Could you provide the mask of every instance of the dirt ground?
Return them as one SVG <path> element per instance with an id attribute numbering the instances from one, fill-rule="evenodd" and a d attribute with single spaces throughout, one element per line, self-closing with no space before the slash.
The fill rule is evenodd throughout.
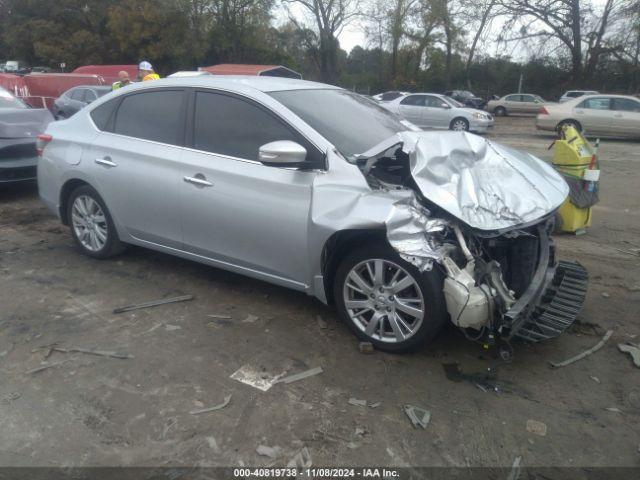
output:
<path id="1" fill-rule="evenodd" d="M 134 247 L 116 259 L 96 262 L 75 252 L 69 232 L 40 204 L 34 184 L 0 188 L 0 466 L 284 465 L 305 446 L 315 465 L 462 466 L 510 466 L 518 455 L 523 466 L 640 466 L 640 371 L 616 344 L 640 341 L 640 257 L 625 252 L 640 248 L 640 143 L 605 139 L 600 148 L 602 169 L 601 202 L 594 208 L 594 224 L 585 236 L 558 236 L 559 257 L 579 260 L 591 273 L 588 300 L 578 325 L 557 339 L 534 345 L 517 344 L 513 362 L 495 366 L 497 392 L 473 380 L 451 381 L 442 366 L 457 361 L 462 371 L 482 380 L 494 359 L 451 327 L 432 344 L 411 355 L 361 354 L 355 339 L 330 308 L 305 295 L 198 264 Z M 551 136 L 536 133 L 532 118 L 499 118 L 491 138 L 549 160 Z M 324 373 L 291 384 L 276 384 L 266 393 L 229 377 L 242 366 L 265 374 L 298 373 L 321 365 Z M 113 315 L 117 307 L 186 293 L 196 297 L 191 301 Z M 568 367 L 553 370 L 548 362 L 566 359 L 596 344 L 608 328 L 615 332 L 602 350 Z M 432 419 L 425 430 L 413 428 L 401 408 L 407 403 L 429 409 Z M 116 352 L 133 356 L 125 359 L 77 353 L 49 352 L 52 345 Z M 259 444 L 282 448 L 276 460 L 256 454 Z M 219 410 L 194 416 L 188 412 L 220 404 L 231 394 L 229 405 Z M 349 405 L 350 397 L 381 403 L 377 408 Z M 527 427 L 529 419 L 546 424 L 546 431 Z M 60 364 L 32 373 L 43 362 Z M 228 315 L 231 319 L 217 319 L 206 315 Z"/>

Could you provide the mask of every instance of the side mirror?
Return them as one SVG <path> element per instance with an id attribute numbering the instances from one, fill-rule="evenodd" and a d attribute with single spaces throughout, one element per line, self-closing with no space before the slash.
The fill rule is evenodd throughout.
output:
<path id="1" fill-rule="evenodd" d="M 445 109 L 449 109 L 452 107 L 446 103 L 443 102 L 441 105 L 441 108 Z"/>
<path id="2" fill-rule="evenodd" d="M 262 163 L 269 166 L 286 167 L 295 167 L 300 166 L 305 163 L 307 152 L 304 147 L 295 142 L 287 140 L 281 140 L 268 143 L 259 147 L 258 160 Z"/>

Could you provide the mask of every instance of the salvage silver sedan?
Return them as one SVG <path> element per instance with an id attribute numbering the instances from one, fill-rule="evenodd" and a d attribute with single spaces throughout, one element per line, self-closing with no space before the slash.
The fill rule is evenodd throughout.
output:
<path id="1" fill-rule="evenodd" d="M 573 322 L 584 301 L 587 273 L 576 263 L 556 262 L 550 234 L 554 212 L 569 193 L 565 181 L 542 161 L 465 132 L 420 132 L 369 99 L 336 87 L 297 80 L 259 77 L 205 77 L 167 79 L 128 87 L 101 98 L 70 119 L 51 124 L 39 140 L 38 180 L 41 199 L 67 224 L 80 251 L 99 260 L 120 253 L 126 244 L 140 245 L 305 292 L 335 306 L 355 335 L 386 351 L 403 351 L 420 346 L 435 336 L 449 319 L 472 339 L 488 342 L 508 341 L 515 336 L 535 341 L 558 335 Z"/>

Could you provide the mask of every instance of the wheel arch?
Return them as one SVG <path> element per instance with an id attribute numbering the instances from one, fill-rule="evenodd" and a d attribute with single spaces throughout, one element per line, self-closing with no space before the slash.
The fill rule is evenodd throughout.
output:
<path id="1" fill-rule="evenodd" d="M 457 115 L 459 116 L 456 116 L 451 120 L 449 125 L 449 129 L 452 129 L 455 122 L 459 120 L 461 120 L 465 122 L 467 126 L 467 130 L 469 129 L 471 124 L 470 120 L 465 117 L 461 115 Z"/>
<path id="2" fill-rule="evenodd" d="M 332 306 L 335 302 L 333 295 L 333 288 L 336 272 L 343 258 L 354 249 L 361 245 L 368 243 L 388 243 L 386 237 L 386 230 L 383 228 L 370 228 L 366 229 L 347 229 L 338 231 L 334 233 L 328 238 L 323 247 L 321 256 L 323 280 L 327 303 Z"/>
<path id="3" fill-rule="evenodd" d="M 65 225 L 69 225 L 68 213 L 67 204 L 70 197 L 73 191 L 78 188 L 85 185 L 91 186 L 92 188 L 96 188 L 88 182 L 84 180 L 77 178 L 73 178 L 66 181 L 63 185 L 60 192 L 59 210 L 61 222 Z"/>

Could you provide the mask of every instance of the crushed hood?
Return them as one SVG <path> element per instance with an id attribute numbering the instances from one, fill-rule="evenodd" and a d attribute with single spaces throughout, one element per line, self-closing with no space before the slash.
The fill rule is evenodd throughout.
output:
<path id="1" fill-rule="evenodd" d="M 423 196 L 455 217 L 472 227 L 481 230 L 500 230 L 532 222 L 557 209 L 567 196 L 569 189 L 563 178 L 549 165 L 531 154 L 520 152 L 466 132 L 406 132 L 397 134 L 379 145 L 377 153 L 388 150 L 392 143 L 402 144 L 402 149 L 409 157 L 411 174 Z"/>

